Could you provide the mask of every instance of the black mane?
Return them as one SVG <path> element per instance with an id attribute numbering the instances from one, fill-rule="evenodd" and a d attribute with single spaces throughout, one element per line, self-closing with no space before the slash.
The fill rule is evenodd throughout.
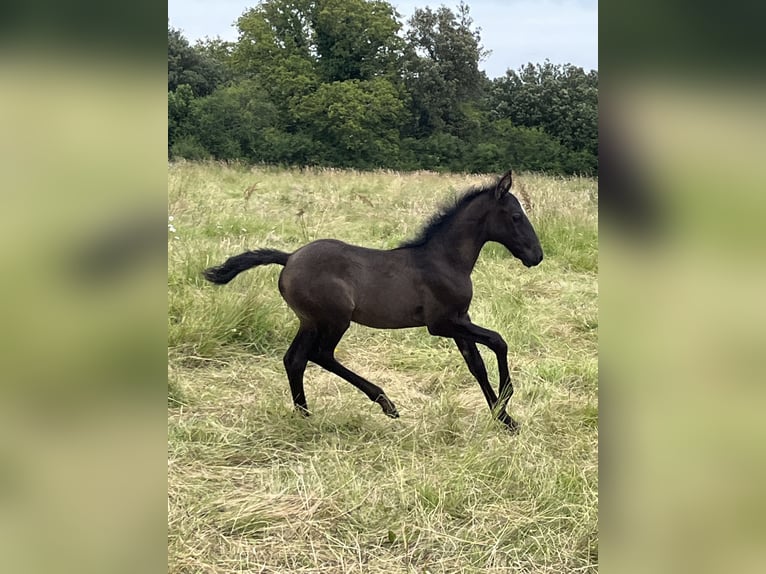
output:
<path id="1" fill-rule="evenodd" d="M 408 248 L 421 246 L 428 242 L 438 231 L 446 227 L 456 214 L 460 211 L 469 203 L 478 196 L 485 193 L 495 190 L 496 182 L 479 187 L 471 188 L 458 197 L 453 201 L 442 205 L 427 221 L 415 237 L 400 244 L 397 248 Z"/>

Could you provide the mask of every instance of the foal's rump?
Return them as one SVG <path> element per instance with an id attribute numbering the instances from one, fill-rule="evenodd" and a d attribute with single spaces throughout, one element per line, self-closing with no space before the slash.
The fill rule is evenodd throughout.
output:
<path id="1" fill-rule="evenodd" d="M 280 277 L 280 292 L 287 303 L 302 319 L 311 320 L 321 315 L 324 319 L 341 322 L 353 321 L 376 328 L 401 328 L 421 325 L 422 308 L 416 288 L 415 271 L 406 261 L 407 253 L 399 251 L 383 251 L 350 245 L 336 240 L 318 240 L 307 245 L 293 253 Z"/>

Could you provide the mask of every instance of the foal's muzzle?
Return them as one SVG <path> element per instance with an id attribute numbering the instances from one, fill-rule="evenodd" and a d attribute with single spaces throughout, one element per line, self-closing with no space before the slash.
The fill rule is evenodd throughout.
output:
<path id="1" fill-rule="evenodd" d="M 535 254 L 530 257 L 526 257 L 521 261 L 525 266 L 529 268 L 537 265 L 542 262 L 543 258 L 543 254 L 541 250 L 540 252 Z"/>

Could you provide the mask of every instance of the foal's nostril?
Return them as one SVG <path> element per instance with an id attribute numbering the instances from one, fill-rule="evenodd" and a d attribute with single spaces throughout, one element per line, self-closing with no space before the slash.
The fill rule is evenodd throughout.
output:
<path id="1" fill-rule="evenodd" d="M 529 264 L 526 266 L 530 267 L 538 265 L 543 259 L 543 255 L 541 250 L 539 252 L 532 255 L 529 259 Z"/>

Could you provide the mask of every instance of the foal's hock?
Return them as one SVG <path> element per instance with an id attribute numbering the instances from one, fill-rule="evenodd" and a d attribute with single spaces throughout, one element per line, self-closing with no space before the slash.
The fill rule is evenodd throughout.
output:
<path id="1" fill-rule="evenodd" d="M 351 383 L 380 405 L 385 414 L 393 418 L 399 417 L 396 407 L 381 388 L 343 366 L 334 356 L 335 348 L 352 322 L 383 329 L 426 327 L 430 334 L 454 339 L 472 374 L 477 380 L 494 415 L 514 431 L 518 424 L 506 413 L 506 406 L 513 392 L 507 361 L 507 345 L 500 334 L 472 323 L 468 314 L 472 296 L 471 274 L 483 245 L 489 241 L 499 242 L 527 267 L 538 265 L 544 259 L 540 242 L 518 199 L 511 192 L 512 176 L 509 170 L 496 183 L 469 190 L 452 204 L 433 216 L 416 237 L 391 250 L 379 250 L 351 245 L 332 239 L 315 240 L 290 254 L 269 248 L 250 251 L 231 257 L 224 264 L 204 270 L 204 277 L 213 283 L 226 284 L 243 271 L 255 266 L 276 263 L 284 266 L 278 284 L 281 295 L 300 320 L 298 332 L 283 358 L 295 407 L 303 414 L 309 413 L 304 390 L 303 377 L 307 362 L 311 361 Z M 477 348 L 477 343 L 487 346 L 496 354 L 499 372 L 499 390 L 497 396 L 488 379 L 486 368 Z"/>

